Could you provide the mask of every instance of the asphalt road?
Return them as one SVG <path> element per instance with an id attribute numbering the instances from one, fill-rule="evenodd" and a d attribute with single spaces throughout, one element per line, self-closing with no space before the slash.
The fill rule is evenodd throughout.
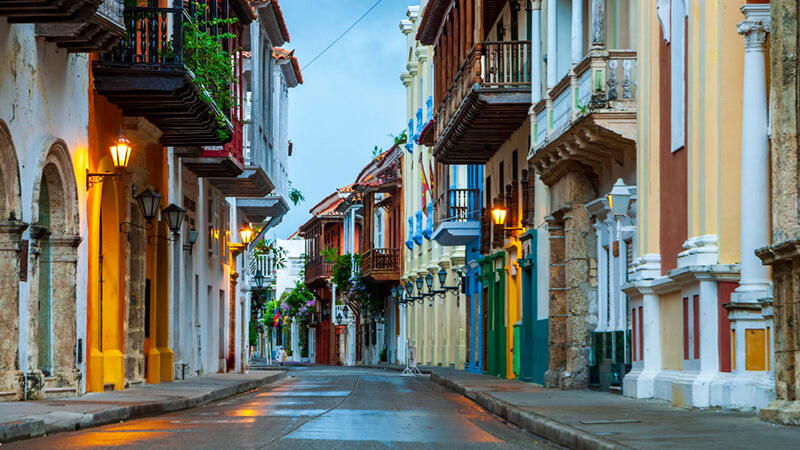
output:
<path id="1" fill-rule="evenodd" d="M 247 448 L 307 449 L 438 448 L 556 448 L 546 441 L 503 422 L 460 395 L 451 392 L 423 377 L 403 377 L 399 373 L 368 369 L 329 367 L 293 368 L 286 380 L 281 383 L 199 408 L 151 418 L 141 419 L 76 432 L 64 433 L 3 445 L 3 449 L 152 448 L 230 449 Z"/>

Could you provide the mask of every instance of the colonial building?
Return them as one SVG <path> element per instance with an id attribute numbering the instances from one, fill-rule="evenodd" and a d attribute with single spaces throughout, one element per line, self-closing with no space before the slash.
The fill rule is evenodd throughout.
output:
<path id="1" fill-rule="evenodd" d="M 624 380 L 624 394 L 639 398 L 656 397 L 689 407 L 763 408 L 775 397 L 773 333 L 769 269 L 761 265 L 754 250 L 770 244 L 769 141 L 767 111 L 766 33 L 771 29 L 770 5 L 762 1 L 696 4 L 675 0 L 657 3 L 639 2 L 635 5 L 640 26 L 639 49 L 638 102 L 637 192 L 636 237 L 634 259 L 625 291 L 630 297 L 633 371 Z M 773 178 L 780 190 L 781 178 Z"/>
<path id="2" fill-rule="evenodd" d="M 97 132 L 91 92 L 90 61 L 117 44 L 125 32 L 121 2 L 111 1 L 77 1 L 70 10 L 58 8 L 46 17 L 38 13 L 37 2 L 23 2 L 0 6 L 1 73 L 0 96 L 0 193 L 0 247 L 2 254 L 0 306 L 2 331 L 0 353 L 0 401 L 49 398 L 80 393 L 85 388 L 88 352 L 87 340 L 98 334 L 87 333 L 87 299 L 99 284 L 92 285 L 90 257 L 96 242 L 90 217 L 96 214 L 99 186 L 89 189 L 87 171 L 94 169 L 100 152 L 108 158 L 108 148 L 116 142 L 116 127 L 105 136 Z"/>
<path id="3" fill-rule="evenodd" d="M 407 58 L 406 71 L 400 76 L 407 92 L 406 112 L 409 122 L 408 135 L 403 164 L 404 209 L 407 222 L 402 281 L 406 291 L 404 308 L 400 310 L 399 327 L 405 330 L 406 342 L 400 344 L 415 346 L 418 363 L 428 365 L 464 368 L 466 359 L 466 303 L 460 300 L 460 274 L 465 262 L 464 247 L 443 245 L 433 239 L 435 217 L 434 206 L 438 186 L 449 184 L 448 178 L 438 178 L 444 171 L 436 168 L 431 139 L 425 139 L 439 122 L 432 123 L 436 109 L 446 88 L 440 70 L 445 66 L 436 60 L 443 55 L 442 51 L 435 53 L 430 41 L 419 41 L 419 34 L 426 21 L 432 6 L 440 7 L 436 1 L 421 5 L 425 9 L 421 18 L 419 6 L 410 6 L 399 28 L 406 37 Z"/>
<path id="4" fill-rule="evenodd" d="M 342 315 L 343 305 L 337 305 L 337 287 L 330 282 L 333 263 L 327 260 L 325 250 L 330 249 L 331 254 L 344 255 L 345 239 L 344 215 L 336 210 L 351 191 L 350 187 L 338 189 L 309 210 L 312 217 L 299 228 L 299 235 L 305 239 L 306 264 L 305 269 L 305 283 L 309 290 L 314 292 L 316 300 L 316 318 L 311 320 L 315 325 L 314 339 L 315 347 L 315 363 L 334 365 L 343 363 L 344 352 L 346 341 L 341 337 L 346 328 L 336 315 Z M 360 224 L 353 223 L 349 231 L 356 234 L 360 234 Z M 359 242 L 358 237 L 352 242 Z"/>
<path id="5" fill-rule="evenodd" d="M 285 131 L 286 87 L 301 80 L 298 69 L 284 75 L 285 57 L 272 57 L 272 45 L 282 45 L 289 37 L 276 1 L 258 6 L 258 13 L 246 0 L 192 2 L 127 2 L 107 0 L 50 6 L 48 15 L 37 14 L 40 1 L 0 7 L 0 32 L 8 46 L 2 61 L 14 73 L 4 74 L 0 95 L 6 107 L 1 118 L 3 250 L 9 253 L 3 272 L 4 338 L 0 385 L 3 400 L 52 397 L 123 388 L 133 384 L 164 382 L 197 374 L 246 369 L 248 301 L 237 288 L 240 246 L 235 244 L 239 222 L 226 197 L 271 198 L 265 221 L 275 225 L 288 208 L 286 171 L 289 143 Z M 270 159 L 257 151 L 245 154 L 245 116 L 247 101 L 266 70 L 266 79 L 287 76 L 283 89 L 271 88 L 261 103 L 285 112 L 269 121 L 258 115 L 251 123 L 258 128 L 272 127 L 277 157 Z M 217 50 L 231 53 L 218 69 L 231 74 L 231 82 L 220 85 L 196 75 L 193 65 L 207 63 L 199 48 L 184 46 L 183 37 L 217 18 L 224 20 L 210 29 L 211 34 L 231 33 Z M 266 42 L 267 68 L 255 75 L 249 74 L 250 36 Z"/>

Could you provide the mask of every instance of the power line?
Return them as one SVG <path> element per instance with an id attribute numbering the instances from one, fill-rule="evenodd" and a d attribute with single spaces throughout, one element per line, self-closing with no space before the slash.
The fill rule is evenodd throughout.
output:
<path id="1" fill-rule="evenodd" d="M 352 24 L 333 41 L 310 61 L 306 65 L 302 67 L 302 71 L 305 71 L 308 67 L 325 53 L 352 29 L 384 0 L 378 0 L 368 9 Z"/>

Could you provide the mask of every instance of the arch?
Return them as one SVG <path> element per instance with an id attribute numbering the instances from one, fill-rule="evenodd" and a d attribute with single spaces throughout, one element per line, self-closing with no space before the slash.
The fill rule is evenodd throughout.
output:
<path id="1" fill-rule="evenodd" d="M 19 168 L 17 156 L 9 130 L 4 122 L 0 119 L 0 221 L 14 221 L 21 220 L 21 194 Z"/>
<path id="2" fill-rule="evenodd" d="M 39 165 L 42 169 L 34 183 L 32 209 L 32 216 L 36 221 L 40 216 L 40 199 L 42 191 L 42 182 L 46 183 L 49 197 L 50 215 L 49 229 L 53 235 L 66 236 L 79 235 L 79 216 L 77 184 L 70 154 L 66 143 L 61 139 L 50 136 L 45 139 L 43 147 L 45 151 Z"/>

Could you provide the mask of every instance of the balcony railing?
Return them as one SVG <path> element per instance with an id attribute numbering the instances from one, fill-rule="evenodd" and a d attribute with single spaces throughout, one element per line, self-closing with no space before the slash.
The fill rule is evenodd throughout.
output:
<path id="1" fill-rule="evenodd" d="M 532 133 L 534 147 L 538 148 L 562 134 L 570 125 L 584 116 L 596 111 L 635 111 L 636 107 L 637 87 L 635 83 L 637 67 L 636 52 L 629 50 L 609 50 L 605 52 L 592 53 L 583 60 L 552 89 L 547 96 L 534 106 L 534 129 Z"/>
<path id="2" fill-rule="evenodd" d="M 274 282 L 277 274 L 277 267 L 275 259 L 272 255 L 259 255 L 255 256 L 251 256 L 249 263 L 249 270 L 251 278 L 254 277 L 259 270 L 266 277 L 268 282 Z"/>
<path id="3" fill-rule="evenodd" d="M 399 248 L 373 248 L 364 253 L 362 257 L 362 266 L 363 274 L 368 277 L 375 277 L 376 275 L 399 276 L 401 271 L 401 252 Z"/>
<path id="4" fill-rule="evenodd" d="M 470 92 L 476 83 L 483 88 L 525 87 L 531 85 L 530 41 L 487 41 L 473 46 L 444 96 L 437 112 L 437 136 L 441 136 L 464 99 Z"/>
<path id="5" fill-rule="evenodd" d="M 435 227 L 439 227 L 440 224 L 448 222 L 464 222 L 473 220 L 478 221 L 480 212 L 480 191 L 477 189 L 448 189 L 442 192 L 434 204 L 435 218 Z"/>
<path id="6" fill-rule="evenodd" d="M 161 143 L 165 145 L 182 146 L 222 145 L 230 139 L 219 134 L 218 117 L 224 117 L 214 102 L 208 100 L 211 96 L 205 89 L 194 81 L 194 73 L 185 65 L 184 30 L 193 20 L 183 8 L 125 7 L 124 14 L 125 34 L 119 45 L 112 51 L 105 54 L 94 64 L 95 88 L 112 103 L 121 108 L 126 116 L 144 116 L 162 131 Z M 235 134 L 233 127 L 225 118 L 227 124 L 223 126 L 231 137 Z"/>
<path id="7" fill-rule="evenodd" d="M 311 283 L 320 279 L 326 279 L 332 275 L 332 265 L 330 262 L 319 259 L 317 260 L 308 262 L 305 269 L 305 277 L 306 283 Z"/>

